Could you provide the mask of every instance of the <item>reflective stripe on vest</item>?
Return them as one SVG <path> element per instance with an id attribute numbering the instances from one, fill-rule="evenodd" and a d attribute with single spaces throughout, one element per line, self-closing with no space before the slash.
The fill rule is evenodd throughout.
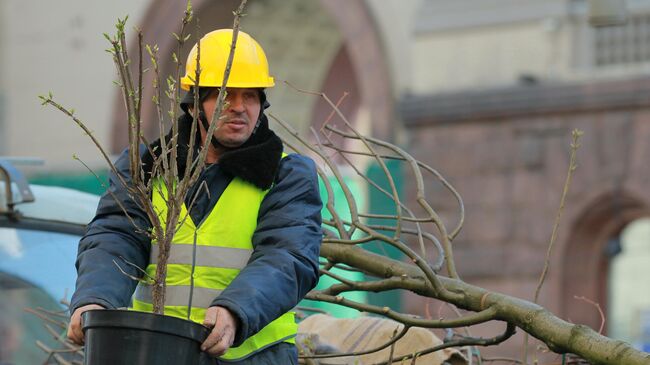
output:
<path id="1" fill-rule="evenodd" d="M 166 294 L 164 314 L 182 318 L 188 318 L 198 323 L 203 323 L 206 310 L 212 302 L 230 283 L 247 263 L 253 249 L 251 240 L 257 224 L 257 218 L 261 202 L 267 191 L 263 191 L 238 178 L 234 178 L 225 190 L 210 213 L 197 227 L 188 214 L 184 204 L 181 209 L 177 231 L 172 241 L 167 269 Z M 243 359 L 267 347 L 279 342 L 295 343 L 294 339 L 297 329 L 293 312 L 288 312 L 273 321 L 238 347 L 229 349 L 220 359 L 233 361 Z M 133 310 L 152 312 L 152 286 L 140 282 L 136 291 L 133 302 Z M 167 213 L 167 208 L 163 194 L 167 195 L 164 184 L 157 184 L 152 197 L 154 206 L 163 223 Z M 145 270 L 151 277 L 155 277 L 158 249 L 156 242 L 152 242 L 150 263 Z"/>

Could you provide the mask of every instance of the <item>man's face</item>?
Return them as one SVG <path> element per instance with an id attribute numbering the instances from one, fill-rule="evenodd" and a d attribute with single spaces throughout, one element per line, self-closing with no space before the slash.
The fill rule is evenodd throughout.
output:
<path id="1" fill-rule="evenodd" d="M 260 113 L 261 107 L 258 90 L 253 88 L 227 88 L 226 102 L 215 130 L 214 135 L 218 142 L 227 147 L 231 148 L 240 146 L 247 141 L 252 134 Z M 203 107 L 206 114 L 207 119 L 210 120 L 217 105 L 218 91 L 215 90 L 203 103 Z"/>

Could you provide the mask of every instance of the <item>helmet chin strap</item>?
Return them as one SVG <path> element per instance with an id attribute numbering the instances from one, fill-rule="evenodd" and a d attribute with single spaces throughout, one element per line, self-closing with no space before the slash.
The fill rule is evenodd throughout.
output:
<path id="1" fill-rule="evenodd" d="M 198 118 L 201 122 L 207 136 L 207 133 L 209 129 L 209 123 L 205 114 L 202 107 L 200 107 L 199 118 Z M 210 141 L 213 147 L 218 150 L 225 149 L 227 149 L 227 147 L 222 145 L 216 138 L 213 134 Z"/>

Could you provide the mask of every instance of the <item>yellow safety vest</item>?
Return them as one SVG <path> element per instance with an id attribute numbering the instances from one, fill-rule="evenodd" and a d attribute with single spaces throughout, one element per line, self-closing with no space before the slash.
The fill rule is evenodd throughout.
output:
<path id="1" fill-rule="evenodd" d="M 268 190 L 264 191 L 247 182 L 235 177 L 225 190 L 208 216 L 197 225 L 192 220 L 183 204 L 176 233 L 171 245 L 166 282 L 166 298 L 164 308 L 164 314 L 187 319 L 189 308 L 191 321 L 202 323 L 207 309 L 215 298 L 222 292 L 246 265 L 253 250 L 252 237 L 256 227 L 260 205 Z M 295 343 L 297 328 L 294 312 L 287 312 L 244 341 L 240 346 L 230 348 L 220 359 L 234 361 L 243 359 L 267 347 L 280 342 Z M 132 310 L 152 312 L 152 286 L 141 282 L 138 286 L 134 297 Z M 153 190 L 153 205 L 163 223 L 167 214 L 167 207 L 163 195 L 168 195 L 164 185 L 159 183 Z M 155 277 L 158 249 L 157 243 L 153 241 L 151 249 L 150 263 L 145 270 L 149 276 Z"/>

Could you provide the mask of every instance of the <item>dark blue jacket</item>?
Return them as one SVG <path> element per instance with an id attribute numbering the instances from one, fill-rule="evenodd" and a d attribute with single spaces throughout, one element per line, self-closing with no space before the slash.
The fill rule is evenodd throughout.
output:
<path id="1" fill-rule="evenodd" d="M 248 264 L 213 303 L 227 308 L 239 318 L 239 326 L 233 346 L 237 346 L 280 315 L 292 309 L 318 281 L 318 259 L 322 232 L 320 227 L 322 203 L 319 194 L 316 170 L 313 160 L 300 155 L 292 154 L 278 161 L 271 180 L 272 186 L 261 204 L 256 230 L 252 239 L 254 250 Z M 111 175 L 109 191 L 101 197 L 96 215 L 80 242 L 76 266 L 78 274 L 75 292 L 71 300 L 71 311 L 83 305 L 94 303 L 110 308 L 128 307 L 137 283 L 119 270 L 117 266 L 130 275 L 142 277 L 141 269 L 149 264 L 150 242 L 144 232 L 151 227 L 147 216 L 128 195 L 115 176 Z M 199 194 L 191 214 L 196 221 L 209 212 L 234 175 L 241 176 L 246 174 L 229 168 L 221 162 L 206 169 L 198 183 L 206 181 L 210 194 Z M 115 163 L 120 174 L 128 178 L 128 155 L 126 150 Z M 122 201 L 128 216 L 117 203 L 114 196 Z M 243 178 L 261 186 L 260 181 Z M 254 171 L 256 161 L 250 164 Z"/>

